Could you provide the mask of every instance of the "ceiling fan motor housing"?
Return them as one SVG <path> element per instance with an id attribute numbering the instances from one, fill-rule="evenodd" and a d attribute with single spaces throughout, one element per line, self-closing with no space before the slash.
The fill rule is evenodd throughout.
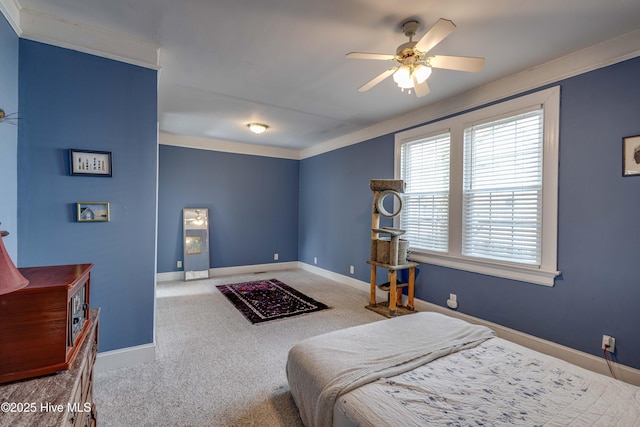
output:
<path id="1" fill-rule="evenodd" d="M 418 31 L 420 27 L 420 23 L 415 20 L 408 20 L 402 24 L 402 30 L 405 36 L 409 38 L 409 41 L 400 45 L 396 50 L 396 59 L 401 63 L 405 65 L 410 65 L 415 63 L 419 58 L 419 53 L 416 52 L 414 48 L 417 43 L 413 41 L 413 37 Z"/>
<path id="2" fill-rule="evenodd" d="M 418 31 L 420 27 L 420 23 L 418 21 L 414 20 L 409 20 L 402 24 L 402 30 L 406 37 L 412 38 Z"/>
<path id="3" fill-rule="evenodd" d="M 405 64 L 414 62 L 418 59 L 418 55 L 414 49 L 416 42 L 411 41 L 402 44 L 397 48 L 396 52 L 396 56 L 399 62 L 401 62 Z"/>

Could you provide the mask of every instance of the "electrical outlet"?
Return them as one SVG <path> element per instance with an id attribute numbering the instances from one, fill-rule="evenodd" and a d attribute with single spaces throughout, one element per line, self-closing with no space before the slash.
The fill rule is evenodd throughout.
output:
<path id="1" fill-rule="evenodd" d="M 458 306 L 457 295 L 452 293 L 450 293 L 450 296 L 448 300 L 447 301 L 447 305 L 449 308 L 456 309 Z"/>
<path id="2" fill-rule="evenodd" d="M 354 274 L 355 272 L 354 267 L 352 264 L 350 267 L 350 274 Z"/>
<path id="3" fill-rule="evenodd" d="M 615 350 L 615 338 L 607 335 L 603 335 L 602 340 L 602 349 L 605 350 L 605 348 L 608 352 L 613 353 Z"/>
<path id="4" fill-rule="evenodd" d="M 177 262 L 177 268 L 182 268 L 182 262 L 183 261 L 179 260 Z"/>
<path id="5" fill-rule="evenodd" d="M 278 261 L 277 260 L 279 259 L 279 255 L 280 254 L 276 253 L 274 255 L 274 260 Z"/>
<path id="6" fill-rule="evenodd" d="M 316 263 L 317 265 L 317 257 L 314 257 L 313 261 L 315 265 Z"/>

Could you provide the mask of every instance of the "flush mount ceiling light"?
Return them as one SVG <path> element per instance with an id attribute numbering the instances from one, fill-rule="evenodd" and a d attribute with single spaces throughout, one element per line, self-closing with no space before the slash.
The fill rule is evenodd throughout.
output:
<path id="1" fill-rule="evenodd" d="M 247 126 L 251 132 L 252 132 L 257 135 L 264 133 L 268 128 L 269 126 L 266 125 L 261 123 L 248 123 Z"/>

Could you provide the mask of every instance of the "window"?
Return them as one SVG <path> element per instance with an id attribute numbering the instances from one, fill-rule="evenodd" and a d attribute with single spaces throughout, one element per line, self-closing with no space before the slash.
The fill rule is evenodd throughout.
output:
<path id="1" fill-rule="evenodd" d="M 544 285 L 553 285 L 557 266 L 557 190 L 558 154 L 559 88 L 552 88 L 396 134 L 396 178 L 405 180 L 404 206 L 397 227 L 407 230 L 405 236 L 410 242 L 412 259 L 418 261 Z"/>
<path id="2" fill-rule="evenodd" d="M 449 176 L 450 142 L 449 134 L 446 133 L 402 145 L 401 150 L 402 168 L 407 191 L 403 199 L 403 209 L 401 213 L 401 222 L 407 231 L 403 237 L 419 248 L 442 252 L 447 252 L 448 248 L 449 208 Z"/>
<path id="3" fill-rule="evenodd" d="M 464 165 L 462 255 L 472 256 L 535 265 L 539 265 L 541 252 L 542 174 L 542 133 L 543 111 L 539 108 L 534 111 L 468 127 L 464 130 Z"/>

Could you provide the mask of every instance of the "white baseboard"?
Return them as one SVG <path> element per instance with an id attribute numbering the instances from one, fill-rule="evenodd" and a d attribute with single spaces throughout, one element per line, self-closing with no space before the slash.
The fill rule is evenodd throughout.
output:
<path id="1" fill-rule="evenodd" d="M 156 281 L 158 282 L 171 281 L 175 281 L 184 280 L 184 272 L 182 271 L 176 271 L 172 272 L 156 273 Z"/>
<path id="2" fill-rule="evenodd" d="M 299 261 L 289 262 L 272 263 L 230 267 L 210 268 L 210 278 L 221 276 L 244 274 L 250 274 L 262 272 L 301 268 Z M 184 280 L 184 271 L 175 271 L 171 272 L 157 273 L 157 282 Z"/>
<path id="3" fill-rule="evenodd" d="M 340 283 L 345 284 L 351 287 L 369 292 L 369 283 L 347 276 L 329 271 L 318 267 L 314 265 L 307 264 L 299 261 L 298 266 L 299 268 L 304 270 L 326 278 Z"/>
<path id="4" fill-rule="evenodd" d="M 299 268 L 300 266 L 298 261 L 293 261 L 291 262 L 284 262 L 261 264 L 241 266 L 214 268 L 210 269 L 210 276 L 214 277 L 241 274 L 250 274 L 271 271 L 294 269 Z"/>
<path id="5" fill-rule="evenodd" d="M 155 361 L 155 355 L 156 347 L 155 343 L 148 344 L 98 353 L 94 369 L 94 373 L 99 373 L 118 369 L 144 363 Z"/>

